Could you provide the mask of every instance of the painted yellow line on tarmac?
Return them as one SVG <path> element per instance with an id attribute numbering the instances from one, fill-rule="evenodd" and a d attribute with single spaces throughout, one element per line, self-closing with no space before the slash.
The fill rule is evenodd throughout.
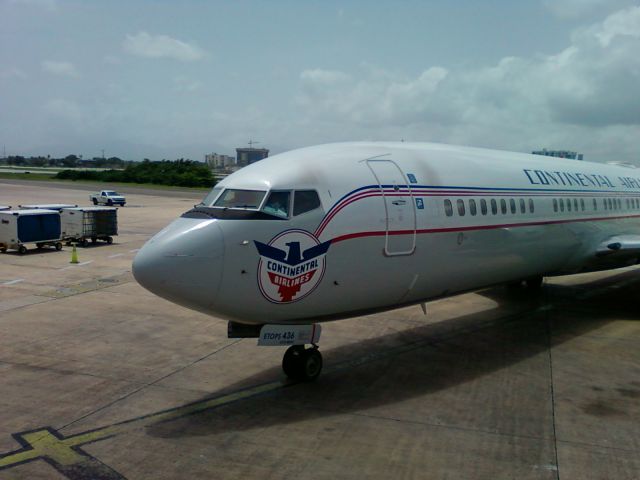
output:
<path id="1" fill-rule="evenodd" d="M 42 458 L 56 466 L 69 466 L 87 462 L 87 458 L 91 458 L 87 453 L 79 450 L 80 446 L 109 438 L 127 431 L 178 418 L 279 389 L 288 384 L 281 381 L 275 381 L 219 397 L 196 402 L 172 409 L 162 411 L 111 425 L 65 437 L 50 427 L 13 435 L 24 448 L 11 452 L 0 454 L 0 469 L 8 468 L 34 460 Z"/>

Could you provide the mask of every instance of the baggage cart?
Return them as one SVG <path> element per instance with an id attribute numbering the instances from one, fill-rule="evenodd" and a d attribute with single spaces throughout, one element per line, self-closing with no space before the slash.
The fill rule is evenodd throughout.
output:
<path id="1" fill-rule="evenodd" d="M 43 204 L 23 205 L 19 205 L 19 209 L 36 209 L 55 210 L 59 212 L 64 208 L 70 208 L 77 207 L 77 204 L 55 204 Z"/>
<path id="2" fill-rule="evenodd" d="M 109 207 L 93 206 L 94 207 L 83 207 L 63 208 L 60 213 L 61 219 L 62 238 L 69 243 L 76 242 L 83 247 L 88 246 L 89 242 L 95 243 L 99 240 L 107 242 L 109 244 L 113 243 L 113 236 L 118 235 L 117 208 L 113 207 Z"/>
<path id="3" fill-rule="evenodd" d="M 60 213 L 54 210 L 34 209 L 28 210 L 8 210 L 0 211 L 0 251 L 4 253 L 9 249 L 17 250 L 21 255 L 27 252 L 26 244 L 35 244 L 39 250 L 45 246 L 53 246 L 57 250 L 62 250 Z"/>

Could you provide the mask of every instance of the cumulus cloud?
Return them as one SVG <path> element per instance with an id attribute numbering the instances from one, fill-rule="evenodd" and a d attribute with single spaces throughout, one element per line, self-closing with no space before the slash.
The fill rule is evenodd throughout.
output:
<path id="1" fill-rule="evenodd" d="M 55 75 L 71 77 L 78 77 L 79 74 L 75 66 L 70 62 L 46 60 L 42 62 L 42 68 L 45 72 L 50 73 Z"/>
<path id="2" fill-rule="evenodd" d="M 169 58 L 186 62 L 201 60 L 205 54 L 204 50 L 195 45 L 164 35 L 151 35 L 143 31 L 133 35 L 127 35 L 123 43 L 123 47 L 126 52 L 135 55 L 150 58 Z"/>
<path id="3" fill-rule="evenodd" d="M 333 70 L 312 69 L 310 70 L 306 70 L 301 73 L 300 77 L 303 81 L 315 84 L 322 84 L 327 85 L 339 83 L 350 80 L 350 76 L 342 72 Z"/>
<path id="4" fill-rule="evenodd" d="M 433 67 L 423 72 L 417 79 L 407 79 L 393 76 L 389 73 L 368 69 L 368 74 L 361 78 L 355 78 L 345 73 L 320 69 L 306 70 L 301 73 L 302 93 L 297 99 L 299 104 L 306 108 L 312 108 L 319 114 L 325 113 L 330 115 L 337 114 L 349 121 L 361 122 L 373 125 L 383 123 L 403 123 L 414 117 L 422 115 L 433 106 L 433 98 L 429 97 L 437 88 L 438 84 L 447 77 L 447 70 L 440 67 Z"/>
<path id="5" fill-rule="evenodd" d="M 300 75 L 301 86 L 297 101 L 310 120 L 334 126 L 336 132 L 360 127 L 378 137 L 394 135 L 407 138 L 482 145 L 525 150 L 532 147 L 579 148 L 602 152 L 611 139 L 624 144 L 619 146 L 631 155 L 640 145 L 640 13 L 640 7 L 631 7 L 609 15 L 603 22 L 575 32 L 569 45 L 557 54 L 527 58 L 509 57 L 492 66 L 474 69 L 447 69 L 434 65 L 415 77 L 407 77 L 396 73 L 363 69 L 358 74 L 308 69 Z"/>
<path id="6" fill-rule="evenodd" d="M 617 37 L 631 37 L 636 39 L 640 38 L 640 8 L 636 7 L 632 7 L 627 9 L 622 10 L 611 15 L 604 21 L 602 25 L 595 28 L 596 32 L 595 34 L 603 47 L 608 47 L 612 40 Z"/>

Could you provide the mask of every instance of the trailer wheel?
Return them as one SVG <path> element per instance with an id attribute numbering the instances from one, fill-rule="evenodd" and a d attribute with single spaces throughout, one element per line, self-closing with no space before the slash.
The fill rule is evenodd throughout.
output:
<path id="1" fill-rule="evenodd" d="M 93 236 L 91 237 L 91 241 L 94 245 L 97 241 L 97 237 Z"/>
<path id="2" fill-rule="evenodd" d="M 23 245 L 20 245 L 18 249 L 18 253 L 22 255 L 23 255 L 27 252 L 27 248 Z"/>
<path id="3" fill-rule="evenodd" d="M 93 200 L 93 204 L 96 205 L 98 205 L 98 202 L 96 198 L 91 199 Z"/>
<path id="4" fill-rule="evenodd" d="M 44 244 L 42 243 L 36 243 L 37 250 L 38 249 L 42 249 L 44 246 Z"/>
<path id="5" fill-rule="evenodd" d="M 62 250 L 63 246 L 61 242 L 56 242 L 54 246 L 57 251 L 58 251 Z"/>
<path id="6" fill-rule="evenodd" d="M 109 235 L 106 239 L 107 244 L 112 244 L 113 242 L 113 238 L 110 236 Z"/>
<path id="7" fill-rule="evenodd" d="M 89 243 L 87 239 L 85 238 L 83 238 L 80 243 L 81 247 L 86 248 L 88 247 Z"/>
<path id="8" fill-rule="evenodd" d="M 5 253 L 6 253 L 7 249 L 7 247 L 3 247 L 5 246 L 1 247 L 0 248 L 0 252 Z"/>
<path id="9" fill-rule="evenodd" d="M 113 202 L 110 198 L 107 202 L 107 203 L 108 206 L 112 206 L 113 204 Z"/>

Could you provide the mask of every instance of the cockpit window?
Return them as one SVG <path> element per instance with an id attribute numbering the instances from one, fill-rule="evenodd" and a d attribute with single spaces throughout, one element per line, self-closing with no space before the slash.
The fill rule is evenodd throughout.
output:
<path id="1" fill-rule="evenodd" d="M 212 204 L 223 189 L 222 187 L 215 187 L 210 191 L 200 204 L 201 205 L 207 206 L 211 206 Z"/>
<path id="2" fill-rule="evenodd" d="M 286 191 L 273 191 L 269 196 L 262 209 L 263 212 L 283 218 L 287 218 L 289 214 L 290 192 Z"/>
<path id="3" fill-rule="evenodd" d="M 300 191 L 295 191 L 294 196 L 294 200 L 293 215 L 296 216 L 318 208 L 321 205 L 319 197 L 316 191 L 310 190 L 302 190 Z"/>
<path id="4" fill-rule="evenodd" d="M 233 189 L 227 189 L 215 200 L 214 207 L 244 209 L 258 209 L 266 193 L 266 191 Z"/>

